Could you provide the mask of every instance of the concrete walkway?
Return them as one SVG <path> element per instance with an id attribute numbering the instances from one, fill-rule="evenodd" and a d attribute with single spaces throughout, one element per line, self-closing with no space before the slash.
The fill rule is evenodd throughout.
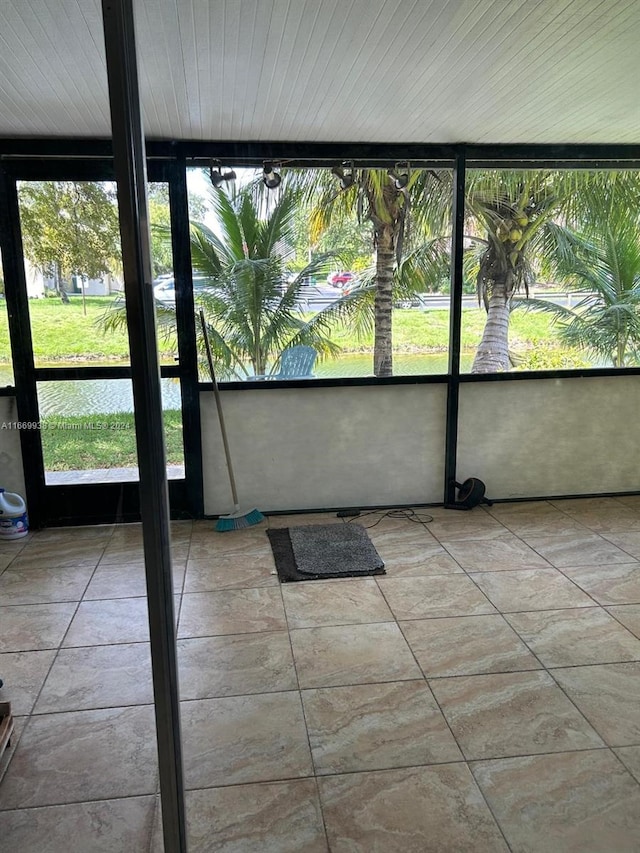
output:
<path id="1" fill-rule="evenodd" d="M 134 482 L 139 480 L 139 472 L 137 467 L 79 470 L 46 472 L 46 485 L 57 485 L 115 482 Z M 185 475 L 184 466 L 174 465 L 167 467 L 167 479 L 183 479 Z"/>

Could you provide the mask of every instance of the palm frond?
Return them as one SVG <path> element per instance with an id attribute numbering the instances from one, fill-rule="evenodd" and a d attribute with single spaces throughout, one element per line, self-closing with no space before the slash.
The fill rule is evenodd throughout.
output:
<path id="1" fill-rule="evenodd" d="M 256 244 L 257 253 L 261 258 L 277 252 L 278 244 L 292 243 L 292 232 L 297 203 L 296 195 L 292 193 L 283 195 L 267 219 L 261 225 L 258 232 L 260 238 Z"/>
<path id="2" fill-rule="evenodd" d="M 226 193 L 224 189 L 220 188 L 210 191 L 210 201 L 221 231 L 221 239 L 217 240 L 212 244 L 217 246 L 220 256 L 224 258 L 226 263 L 241 259 L 246 253 L 246 244 L 243 229 L 244 224 L 240 211 L 248 193 L 235 193 L 231 196 Z"/>
<path id="3" fill-rule="evenodd" d="M 624 208 L 613 206 L 609 192 L 600 197 L 591 195 L 590 224 L 582 233 L 563 227 L 550 228 L 550 237 L 555 238 L 555 245 L 549 245 L 549 249 L 555 249 L 555 265 L 560 276 L 579 290 L 584 290 L 584 295 L 574 308 L 570 309 L 532 299 L 532 306 L 555 316 L 561 336 L 570 345 L 587 349 L 617 366 L 637 362 L 640 345 L 640 225 Z"/>
<path id="4" fill-rule="evenodd" d="M 192 222 L 190 226 L 190 241 L 192 264 L 195 271 L 207 277 L 215 277 L 220 274 L 225 263 L 233 262 L 229 259 L 227 249 L 223 243 L 213 231 L 202 223 Z"/>
<path id="5" fill-rule="evenodd" d="M 440 289 L 450 272 L 450 251 L 446 237 L 426 241 L 401 260 L 395 272 L 393 286 L 395 299 L 407 298 L 417 293 L 434 292 Z"/>

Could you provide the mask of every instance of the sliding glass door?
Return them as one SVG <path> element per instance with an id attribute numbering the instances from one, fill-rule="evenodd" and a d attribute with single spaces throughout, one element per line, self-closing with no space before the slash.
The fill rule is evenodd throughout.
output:
<path id="1" fill-rule="evenodd" d="M 79 180 L 58 163 L 45 180 L 18 175 L 17 192 L 24 261 L 24 283 L 26 287 L 38 421 L 24 427 L 37 431 L 42 455 L 42 470 L 33 476 L 42 493 L 45 523 L 137 517 L 138 469 L 124 284 L 122 270 L 116 187 L 109 179 Z M 198 515 L 198 496 L 187 489 L 184 452 L 183 399 L 194 397 L 184 391 L 185 371 L 181 364 L 185 338 L 178 333 L 176 294 L 169 185 L 164 168 L 158 167 L 149 175 L 160 179 L 149 182 L 149 207 L 163 401 L 166 451 L 172 513 L 177 517 Z"/>

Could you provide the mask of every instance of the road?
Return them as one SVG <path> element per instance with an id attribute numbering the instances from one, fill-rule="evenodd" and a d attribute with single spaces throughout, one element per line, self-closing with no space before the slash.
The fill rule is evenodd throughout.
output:
<path id="1" fill-rule="evenodd" d="M 529 295 L 566 307 L 573 307 L 588 294 L 584 292 L 561 293 L 557 292 L 534 292 Z M 417 310 L 447 310 L 450 306 L 450 300 L 448 295 L 425 295 L 421 297 L 421 305 L 406 306 Z M 331 305 L 334 300 L 320 298 L 311 298 L 301 303 L 304 310 L 320 311 Z M 463 308 L 474 308 L 478 307 L 477 297 L 465 295 L 462 301 Z"/>

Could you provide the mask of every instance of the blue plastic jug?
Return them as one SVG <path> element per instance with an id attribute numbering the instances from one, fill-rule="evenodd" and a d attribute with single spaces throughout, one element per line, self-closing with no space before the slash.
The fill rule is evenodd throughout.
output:
<path id="1" fill-rule="evenodd" d="M 22 538 L 28 534 L 28 519 L 25 501 L 20 495 L 8 492 L 4 489 L 0 487 L 0 541 L 17 539 Z"/>

